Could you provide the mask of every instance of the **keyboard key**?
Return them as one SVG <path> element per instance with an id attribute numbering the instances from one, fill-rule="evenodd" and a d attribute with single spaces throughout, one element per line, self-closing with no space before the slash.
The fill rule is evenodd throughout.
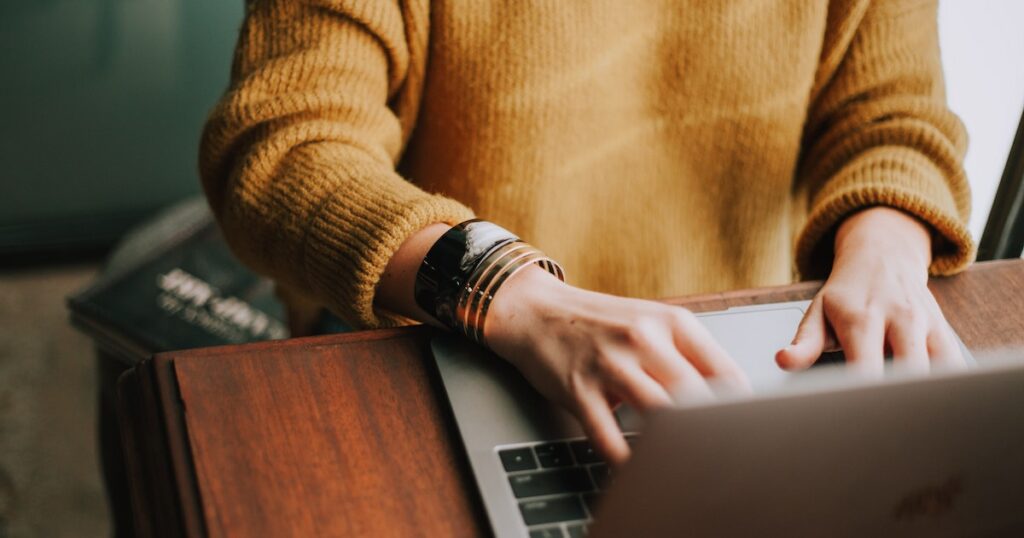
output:
<path id="1" fill-rule="evenodd" d="M 545 527 L 547 528 L 531 529 L 529 533 L 529 538 L 564 538 L 564 535 L 562 531 L 559 527 Z"/>
<path id="2" fill-rule="evenodd" d="M 516 498 L 521 498 L 545 495 L 586 492 L 594 489 L 591 481 L 583 467 L 550 471 L 545 471 L 508 476 L 509 481 Z"/>
<path id="3" fill-rule="evenodd" d="M 589 470 L 594 483 L 600 491 L 604 489 L 611 483 L 611 468 L 606 464 L 597 464 L 589 467 Z"/>
<path id="4" fill-rule="evenodd" d="M 593 446 L 587 441 L 575 441 L 569 444 L 578 464 L 583 464 L 597 463 L 602 461 Z"/>
<path id="5" fill-rule="evenodd" d="M 505 471 L 510 472 L 529 470 L 537 469 L 537 463 L 532 451 L 528 446 L 523 448 L 503 450 L 498 453 Z"/>
<path id="6" fill-rule="evenodd" d="M 819 366 L 839 364 L 845 363 L 845 358 L 844 353 L 840 350 L 822 353 L 813 366 Z"/>
<path id="7" fill-rule="evenodd" d="M 639 439 L 639 435 L 634 433 L 626 433 L 628 434 L 624 434 L 624 437 L 627 442 L 630 446 L 634 445 Z"/>
<path id="8" fill-rule="evenodd" d="M 542 467 L 550 468 L 551 467 L 560 467 L 572 465 L 572 461 L 568 445 L 563 442 L 558 443 L 549 443 L 533 446 Z"/>
<path id="9" fill-rule="evenodd" d="M 578 524 L 574 525 L 567 525 L 566 530 L 570 538 L 585 538 L 588 534 L 588 527 L 584 524 Z"/>
<path id="10" fill-rule="evenodd" d="M 595 516 L 598 503 L 600 496 L 595 493 L 587 493 L 582 495 L 584 503 L 592 519 Z"/>
<path id="11" fill-rule="evenodd" d="M 519 507 L 524 520 L 527 525 L 535 525 L 583 519 L 586 517 L 582 505 L 576 496 L 551 499 L 521 502 Z"/>

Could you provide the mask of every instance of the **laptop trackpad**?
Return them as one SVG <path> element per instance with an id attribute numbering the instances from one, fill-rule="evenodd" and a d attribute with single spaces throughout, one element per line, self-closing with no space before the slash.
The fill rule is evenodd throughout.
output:
<path id="1" fill-rule="evenodd" d="M 806 302 L 781 305 L 759 306 L 702 314 L 698 314 L 698 318 L 705 325 L 716 341 L 721 344 L 747 375 L 755 392 L 761 392 L 781 386 L 794 374 L 785 371 L 778 367 L 774 359 L 775 353 L 790 343 L 803 316 Z M 641 415 L 627 406 L 620 406 L 616 414 L 623 431 L 641 431 L 643 421 Z"/>
<path id="2" fill-rule="evenodd" d="M 708 329 L 716 341 L 720 343 L 747 375 L 755 392 L 777 388 L 795 374 L 784 371 L 775 363 L 775 353 L 790 343 L 804 314 L 805 303 L 790 303 L 785 306 L 777 306 L 773 308 L 754 307 L 749 309 L 739 309 L 698 315 L 699 319 Z"/>

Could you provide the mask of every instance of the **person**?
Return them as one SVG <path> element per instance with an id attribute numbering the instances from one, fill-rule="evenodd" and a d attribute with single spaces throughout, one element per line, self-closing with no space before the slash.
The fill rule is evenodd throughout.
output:
<path id="1" fill-rule="evenodd" d="M 514 364 L 540 392 L 573 412 L 597 447 L 613 463 L 625 461 L 630 451 L 613 418 L 613 407 L 623 401 L 643 411 L 669 404 L 674 391 L 706 391 L 711 380 L 743 386 L 743 373 L 688 311 L 651 300 L 692 293 L 781 284 L 800 278 L 826 278 L 790 345 L 776 355 L 782 368 L 805 369 L 826 349 L 840 345 L 851 367 L 878 372 L 886 352 L 919 369 L 963 359 L 927 283 L 928 275 L 953 275 L 971 262 L 975 248 L 966 227 L 971 198 L 961 163 L 967 144 L 963 126 L 946 106 L 937 40 L 935 0 L 878 0 L 695 2 L 579 2 L 250 0 L 240 34 L 229 88 L 210 116 L 201 143 L 200 168 L 205 193 L 234 251 L 252 267 L 274 277 L 295 301 L 325 306 L 356 327 L 371 328 L 421 321 L 465 331 Z M 541 254 L 487 293 L 470 274 L 483 260 L 464 224 L 476 215 L 499 226 L 484 230 L 506 244 L 520 234 Z M 466 324 L 480 316 L 440 289 L 453 274 L 488 303 L 483 326 Z M 438 242 L 478 265 L 461 268 Z M 563 267 L 566 283 L 554 276 Z"/>

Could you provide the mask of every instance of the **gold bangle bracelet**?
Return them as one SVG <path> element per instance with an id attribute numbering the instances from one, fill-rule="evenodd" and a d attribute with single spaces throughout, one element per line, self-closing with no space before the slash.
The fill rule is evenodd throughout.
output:
<path id="1" fill-rule="evenodd" d="M 536 263 L 543 267 L 544 255 L 537 250 L 537 257 L 522 258 L 516 263 L 512 263 L 507 266 L 504 272 L 499 275 L 488 291 L 484 296 L 483 301 L 477 313 L 478 324 L 475 328 L 475 332 L 476 340 L 484 345 L 484 334 L 487 318 L 487 314 L 491 305 L 495 295 L 505 281 L 506 281 L 521 270 Z"/>
<path id="2" fill-rule="evenodd" d="M 473 316 L 471 322 L 467 324 L 467 328 L 472 331 L 471 338 L 483 344 L 483 327 L 488 309 L 494 295 L 505 280 L 523 267 L 542 261 L 545 256 L 539 250 L 532 248 L 521 251 L 514 256 L 506 258 L 504 262 L 499 265 L 486 281 L 481 283 L 481 293 L 474 297 L 476 301 L 468 313 Z"/>
<path id="3" fill-rule="evenodd" d="M 489 254 L 487 258 L 481 261 L 468 278 L 456 306 L 456 320 L 465 336 L 472 338 L 472 332 L 469 328 L 471 314 L 479 303 L 480 294 L 493 277 L 495 272 L 508 261 L 509 257 L 514 255 L 518 252 L 534 248 L 520 240 L 500 247 Z"/>
<path id="4" fill-rule="evenodd" d="M 473 337 L 473 331 L 470 327 L 476 327 L 476 313 L 483 297 L 493 280 L 509 263 L 518 258 L 537 250 L 525 243 L 520 243 L 516 245 L 510 245 L 499 252 L 495 252 L 493 257 L 481 264 L 483 270 L 474 281 L 472 294 L 468 299 L 465 310 L 462 314 L 462 320 L 468 337 Z"/>
<path id="5" fill-rule="evenodd" d="M 484 329 L 487 313 L 497 291 L 506 280 L 523 268 L 535 263 L 564 282 L 564 271 L 556 262 L 534 247 L 521 241 L 516 241 L 500 247 L 489 253 L 486 259 L 482 260 L 467 279 L 456 303 L 455 320 L 459 330 L 467 337 L 484 344 Z"/>

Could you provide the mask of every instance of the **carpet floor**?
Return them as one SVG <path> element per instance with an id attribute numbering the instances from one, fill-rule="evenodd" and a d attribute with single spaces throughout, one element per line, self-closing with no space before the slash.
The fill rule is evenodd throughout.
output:
<path id="1" fill-rule="evenodd" d="M 70 326 L 64 297 L 87 283 L 97 271 L 95 264 L 0 271 L 0 537 L 100 537 L 109 535 L 108 515 L 100 477 L 96 439 L 96 369 L 93 349 L 90 340 Z"/>

